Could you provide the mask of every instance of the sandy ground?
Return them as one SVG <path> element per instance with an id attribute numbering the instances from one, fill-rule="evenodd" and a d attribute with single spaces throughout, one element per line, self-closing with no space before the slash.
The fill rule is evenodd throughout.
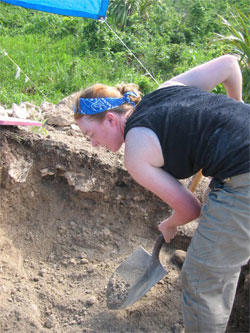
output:
<path id="1" fill-rule="evenodd" d="M 188 230 L 180 230 L 174 242 L 168 246 L 164 245 L 160 253 L 160 260 L 167 273 L 148 293 L 132 306 L 121 310 L 109 310 L 106 301 L 106 288 L 110 277 L 118 266 L 141 245 L 150 253 L 158 235 L 157 224 L 161 219 L 169 215 L 169 208 L 157 198 L 134 183 L 123 167 L 122 152 L 116 156 L 104 151 L 94 152 L 87 140 L 70 128 L 58 129 L 48 128 L 49 136 L 44 137 L 22 129 L 2 127 L 0 134 L 0 191 L 1 195 L 0 224 L 0 332 L 138 332 L 181 332 L 183 325 L 181 310 L 180 268 L 172 263 L 170 259 L 175 249 L 186 250 L 196 223 Z M 249 294 L 249 273 L 246 267 L 242 274 L 228 332 L 248 332 L 249 318 L 248 298 Z M 201 200 L 206 189 L 208 181 L 203 179 L 196 193 Z"/>

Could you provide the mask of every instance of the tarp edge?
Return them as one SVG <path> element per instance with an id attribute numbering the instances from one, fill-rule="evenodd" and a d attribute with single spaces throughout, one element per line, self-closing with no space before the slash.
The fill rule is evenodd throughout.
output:
<path id="1" fill-rule="evenodd" d="M 93 14 L 83 11 L 76 11 L 69 9 L 64 9 L 42 5 L 33 4 L 25 2 L 26 1 L 5 0 L 0 0 L 0 2 L 2 2 L 17 6 L 20 6 L 25 8 L 32 9 L 40 11 L 62 15 L 67 16 L 82 17 L 94 19 L 100 19 L 100 17 L 104 18 L 106 17 L 106 13 L 108 6 L 108 2 L 110 1 L 105 0 L 102 4 L 99 14 Z"/>

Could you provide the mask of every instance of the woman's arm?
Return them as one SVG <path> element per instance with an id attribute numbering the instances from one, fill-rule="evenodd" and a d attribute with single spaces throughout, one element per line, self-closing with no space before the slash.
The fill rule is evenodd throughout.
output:
<path id="1" fill-rule="evenodd" d="M 167 81 L 162 85 L 160 87 L 171 85 L 175 83 L 182 84 L 189 86 L 194 86 L 206 91 L 210 91 L 220 83 L 224 85 L 228 96 L 242 102 L 242 76 L 240 68 L 236 57 L 231 55 L 225 55 L 214 59 L 206 63 L 193 68 Z"/>
<path id="2" fill-rule="evenodd" d="M 132 177 L 141 185 L 155 194 L 170 206 L 173 210 L 173 214 L 166 220 L 161 223 L 159 227 L 160 230 L 163 234 L 166 241 L 169 242 L 175 235 L 178 226 L 185 224 L 197 218 L 200 214 L 201 204 L 192 193 L 173 177 L 160 168 L 163 164 L 163 158 L 159 142 L 156 136 L 151 130 L 144 128 L 133 128 L 128 133 L 126 138 L 125 155 L 125 165 Z"/>

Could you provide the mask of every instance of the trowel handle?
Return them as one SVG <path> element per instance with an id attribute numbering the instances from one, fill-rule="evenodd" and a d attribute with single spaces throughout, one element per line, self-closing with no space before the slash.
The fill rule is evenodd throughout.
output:
<path id="1" fill-rule="evenodd" d="M 159 253 L 161 248 L 165 241 L 163 236 L 164 235 L 160 234 L 157 239 L 154 246 L 152 254 L 152 259 L 158 259 L 159 261 Z"/>

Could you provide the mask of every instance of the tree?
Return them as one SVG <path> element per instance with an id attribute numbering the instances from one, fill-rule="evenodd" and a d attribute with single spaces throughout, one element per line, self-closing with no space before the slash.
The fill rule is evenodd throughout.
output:
<path id="1" fill-rule="evenodd" d="M 218 39 L 219 40 L 228 42 L 233 52 L 240 56 L 240 63 L 242 71 L 243 77 L 243 101 L 250 103 L 250 53 L 249 20 L 249 14 L 244 14 L 240 11 L 236 9 L 236 14 L 232 14 L 232 24 L 227 20 L 221 16 L 220 17 L 223 24 L 226 28 L 230 35 L 226 35 L 216 34 Z"/>
<path id="2" fill-rule="evenodd" d="M 109 12 L 112 17 L 116 23 L 116 24 L 122 28 L 124 28 L 128 23 L 129 18 L 133 13 L 137 12 L 141 16 L 143 20 L 148 20 L 149 16 L 149 11 L 152 5 L 156 5 L 156 4 L 161 2 L 161 0 L 111 0 L 110 3 L 109 8 Z"/>

